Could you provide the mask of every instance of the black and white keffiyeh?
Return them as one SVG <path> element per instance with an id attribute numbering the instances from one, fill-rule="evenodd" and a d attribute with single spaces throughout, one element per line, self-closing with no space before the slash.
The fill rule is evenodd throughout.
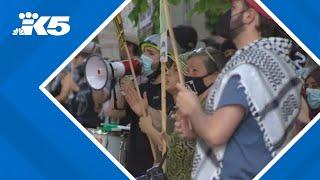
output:
<path id="1" fill-rule="evenodd" d="M 238 50 L 226 65 L 217 79 L 215 83 L 211 88 L 209 95 L 207 99 L 206 108 L 207 113 L 213 113 L 217 108 L 223 90 L 230 78 L 236 75 L 240 77 L 239 88 L 244 88 L 250 111 L 257 122 L 264 137 L 264 141 L 267 148 L 274 157 L 278 152 L 286 143 L 289 138 L 292 125 L 300 110 L 300 97 L 301 81 L 297 77 L 295 70 L 289 55 L 292 44 L 290 40 L 272 37 L 255 41 L 243 48 Z M 193 164 L 192 175 L 192 179 L 219 179 L 223 166 L 222 162 L 226 145 L 210 147 L 204 142 L 199 139 L 196 146 L 196 151 Z"/>

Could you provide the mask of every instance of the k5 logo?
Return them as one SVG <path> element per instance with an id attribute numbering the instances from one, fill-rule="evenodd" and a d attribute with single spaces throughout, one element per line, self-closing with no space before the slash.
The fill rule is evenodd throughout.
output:
<path id="1" fill-rule="evenodd" d="M 67 34 L 70 30 L 70 25 L 68 24 L 70 16 L 41 16 L 39 17 L 38 13 L 34 13 L 28 12 L 26 13 L 19 13 L 19 17 L 22 21 L 22 26 L 19 28 L 15 28 L 13 31 L 12 35 L 18 35 L 27 36 L 32 35 L 34 29 L 37 35 L 46 35 L 61 36 Z M 48 22 L 47 28 L 43 26 L 47 23 Z"/>

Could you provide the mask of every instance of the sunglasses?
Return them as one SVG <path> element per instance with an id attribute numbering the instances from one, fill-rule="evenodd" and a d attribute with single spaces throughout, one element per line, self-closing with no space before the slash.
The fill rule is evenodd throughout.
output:
<path id="1" fill-rule="evenodd" d="M 209 53 L 208 49 L 213 49 L 209 47 L 203 47 L 201 48 L 200 48 L 193 50 L 189 57 L 199 54 L 204 52 L 209 58 L 209 59 L 215 63 L 216 64 L 217 64 L 215 58 Z"/>

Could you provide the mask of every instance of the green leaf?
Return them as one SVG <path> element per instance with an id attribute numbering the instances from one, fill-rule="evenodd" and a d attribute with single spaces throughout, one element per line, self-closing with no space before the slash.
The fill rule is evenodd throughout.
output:
<path id="1" fill-rule="evenodd" d="M 195 14 L 205 14 L 206 18 L 207 18 L 206 23 L 207 28 L 214 33 L 216 24 L 220 16 L 230 8 L 230 2 L 229 4 L 227 0 L 198 0 L 194 5 L 190 12 L 188 12 L 187 17 L 190 18 Z M 147 11 L 149 7 L 148 6 L 147 0 L 132 0 L 132 2 L 135 6 L 133 9 L 129 14 L 129 19 L 133 22 L 134 26 L 138 26 L 139 16 L 142 14 Z M 153 33 L 158 33 L 159 31 L 160 26 L 159 19 L 159 0 L 153 0 L 153 2 L 154 10 L 152 15 L 153 29 Z M 192 3 L 192 1 L 190 0 L 168 0 L 169 5 L 178 5 L 182 2 L 188 2 Z"/>
<path id="2" fill-rule="evenodd" d="M 173 5 L 177 5 L 181 3 L 181 0 L 168 0 L 168 3 Z"/>

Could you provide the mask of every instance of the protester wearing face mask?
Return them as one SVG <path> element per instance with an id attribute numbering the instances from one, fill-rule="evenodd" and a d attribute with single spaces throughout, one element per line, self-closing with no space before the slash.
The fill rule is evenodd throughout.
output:
<path id="1" fill-rule="evenodd" d="M 320 111 L 320 106 L 316 105 L 320 102 L 319 86 L 320 87 L 318 82 L 320 81 L 320 71 L 317 64 L 309 58 L 305 59 L 305 57 L 300 53 L 294 49 L 292 50 L 293 54 L 294 54 L 298 55 L 300 59 L 299 59 L 295 61 L 294 62 L 298 76 L 305 80 L 305 83 L 302 89 L 302 90 L 301 94 L 304 99 L 304 101 L 302 101 L 302 105 L 300 111 L 299 117 L 297 119 L 299 120 L 295 123 L 293 136 L 294 138 Z M 294 56 L 292 57 L 296 57 L 298 56 Z M 292 59 L 295 60 L 295 58 Z"/>
<path id="2" fill-rule="evenodd" d="M 160 35 L 156 34 L 155 34 L 146 38 L 140 45 L 140 47 L 142 54 L 140 57 L 141 61 L 143 65 L 143 75 L 147 76 L 149 79 L 153 79 L 157 78 L 160 73 L 160 55 L 159 50 L 160 44 Z M 169 48 L 167 49 L 171 49 L 171 47 L 167 47 Z M 170 42 L 169 45 L 170 46 Z"/>
<path id="3" fill-rule="evenodd" d="M 238 49 L 223 69 L 210 91 L 207 99 L 205 112 L 203 111 L 198 99 L 189 91 L 181 85 L 177 85 L 178 92 L 176 103 L 179 115 L 175 119 L 181 125 L 176 127 L 177 133 L 185 134 L 188 129 L 188 120 L 192 125 L 192 129 L 198 137 L 193 165 L 192 179 L 252 179 L 286 144 L 291 139 L 292 125 L 298 116 L 301 106 L 301 81 L 296 75 L 294 67 L 289 57 L 291 41 L 281 38 L 262 38 L 266 33 L 264 27 L 270 23 L 270 18 L 259 6 L 254 0 L 231 0 L 232 4 L 229 34 Z M 278 90 L 283 89 L 282 93 Z"/>
<path id="4" fill-rule="evenodd" d="M 306 88 L 306 95 L 307 101 L 310 111 L 310 119 L 313 119 L 320 111 L 320 69 L 318 68 L 314 70 L 307 79 L 305 84 Z"/>
<path id="5" fill-rule="evenodd" d="M 191 178 L 191 173 L 192 161 L 194 153 L 195 140 L 194 133 L 190 132 L 188 141 L 181 138 L 173 132 L 174 126 L 174 120 L 175 108 L 169 110 L 169 115 L 167 119 L 167 135 L 162 134 L 151 124 L 152 120 L 150 116 L 140 118 L 139 124 L 142 131 L 152 137 L 154 142 L 157 142 L 160 150 L 162 150 L 162 138 L 169 137 L 168 142 L 168 152 L 166 164 L 166 177 L 169 179 L 176 179 L 187 180 Z M 224 53 L 209 47 L 207 48 L 201 48 L 192 52 L 187 61 L 180 60 L 182 71 L 185 77 L 186 86 L 193 90 L 199 97 L 200 101 L 204 101 L 207 96 L 209 87 L 213 84 L 218 74 L 226 62 L 226 59 L 223 54 Z M 175 63 L 167 70 L 166 79 L 166 85 L 167 91 L 175 98 L 177 94 L 177 90 L 175 86 L 179 81 L 177 69 Z"/>
<path id="6" fill-rule="evenodd" d="M 139 97 L 131 81 L 127 81 L 123 80 L 121 86 L 124 93 L 125 98 L 130 108 L 127 111 L 127 117 L 131 125 L 129 137 L 129 146 L 127 162 L 126 169 L 135 177 L 143 175 L 147 169 L 151 168 L 157 160 L 153 158 L 151 147 L 147 136 L 143 133 L 139 127 L 139 118 L 143 115 L 143 111 L 141 104 Z M 161 107 L 161 94 L 160 61 L 160 35 L 156 34 L 150 36 L 143 41 L 140 45 L 140 47 L 142 54 L 140 58 L 143 65 L 143 73 L 148 79 L 147 83 L 140 84 L 139 88 L 142 96 L 148 105 L 146 109 L 151 115 L 158 123 L 158 128 L 161 123 L 160 109 Z M 171 107 L 173 103 L 172 97 L 168 94 L 167 97 L 167 106 Z"/>
<path id="7" fill-rule="evenodd" d="M 188 74 L 185 78 L 185 82 L 187 86 L 188 87 L 198 95 L 200 95 L 207 90 L 213 84 L 218 72 L 221 70 L 225 63 L 225 57 L 221 52 L 210 47 L 206 47 L 208 48 L 201 48 L 196 50 L 190 55 L 187 64 L 188 62 Z"/>

